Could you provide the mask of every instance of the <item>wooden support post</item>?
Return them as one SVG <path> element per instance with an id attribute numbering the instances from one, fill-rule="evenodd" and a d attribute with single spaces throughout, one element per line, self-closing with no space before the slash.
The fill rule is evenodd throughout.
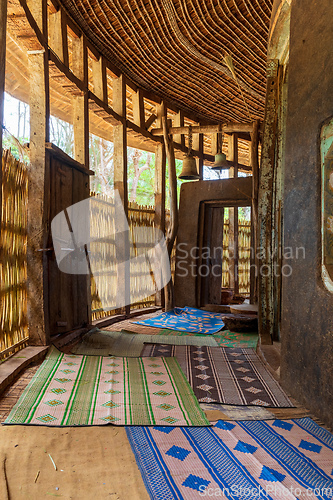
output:
<path id="1" fill-rule="evenodd" d="M 159 143 L 156 148 L 155 159 L 155 222 L 156 226 L 165 234 L 165 210 L 166 188 L 166 155 L 165 146 L 163 143 Z M 158 126 L 162 126 L 162 113 L 163 109 L 161 105 L 158 105 L 156 113 L 157 115 Z"/>
<path id="2" fill-rule="evenodd" d="M 87 51 L 86 40 L 83 35 L 79 38 L 72 38 L 72 70 L 75 76 L 80 80 L 86 85 L 88 82 L 88 66 Z"/>
<path id="3" fill-rule="evenodd" d="M 252 207 L 251 217 L 252 225 L 251 258 L 250 281 L 250 300 L 251 304 L 257 304 L 258 300 L 258 261 L 257 257 L 258 239 L 258 204 L 259 182 L 259 160 L 258 156 L 259 136 L 259 120 L 253 121 L 253 130 L 251 134 L 251 156 L 252 178 Z"/>
<path id="4" fill-rule="evenodd" d="M 114 190 L 119 192 L 126 218 L 128 214 L 128 194 L 127 171 L 127 141 L 126 118 L 126 83 L 125 76 L 122 75 L 118 78 L 113 79 L 113 108 L 116 113 L 123 118 L 124 122 L 114 126 L 113 132 L 114 152 L 113 156 L 114 160 Z M 123 232 L 117 234 L 117 295 L 117 301 L 121 301 L 126 304 L 125 309 L 127 317 L 130 312 L 130 275 L 129 252 L 129 236 L 127 232 Z M 124 217 L 122 212 L 118 217 Z"/>
<path id="5" fill-rule="evenodd" d="M 141 128 L 145 128 L 145 117 L 144 106 L 143 93 L 140 89 L 132 95 L 133 117 L 133 123 Z"/>
<path id="6" fill-rule="evenodd" d="M 114 188 L 119 192 L 126 213 L 128 206 L 127 172 L 127 145 L 126 122 L 126 85 L 125 76 L 122 75 L 118 78 L 113 78 L 113 109 L 118 115 L 124 118 L 124 123 L 114 126 Z"/>
<path id="7" fill-rule="evenodd" d="M 177 115 L 175 117 L 173 121 L 173 126 L 176 127 L 183 127 L 184 125 L 184 115 L 183 111 L 179 111 Z M 175 134 L 173 137 L 175 143 L 179 144 L 183 147 L 185 147 L 185 138 L 184 134 Z M 158 124 L 158 128 L 163 128 L 161 127 L 160 127 Z"/>
<path id="8" fill-rule="evenodd" d="M 203 134 L 197 134 L 193 136 L 193 150 L 200 152 L 198 158 L 196 158 L 197 169 L 201 181 L 203 178 L 203 144 L 204 146 L 203 139 Z"/>
<path id="9" fill-rule="evenodd" d="M 178 229 L 178 214 L 177 191 L 177 181 L 175 159 L 173 140 L 172 136 L 169 135 L 168 129 L 169 127 L 167 117 L 167 111 L 163 102 L 162 104 L 162 109 L 161 113 L 165 147 L 168 164 L 169 184 L 170 206 L 170 222 L 166 237 L 166 242 L 169 258 L 171 257 L 172 252 Z M 165 311 L 171 310 L 174 306 L 174 298 L 173 283 L 172 277 L 164 289 L 165 295 Z"/>
<path id="10" fill-rule="evenodd" d="M 259 272 L 259 332 L 262 344 L 272 344 L 274 325 L 274 301 L 273 297 L 274 291 L 272 256 L 273 198 L 274 194 L 275 150 L 277 137 L 278 117 L 278 75 L 279 67 L 278 60 L 269 60 L 267 68 L 267 86 L 264 129 L 262 148 L 258 205 L 259 221 L 259 246 L 261 257 L 259 264 L 261 269 L 265 269 L 265 273 Z"/>
<path id="11" fill-rule="evenodd" d="M 102 55 L 97 62 L 92 58 L 92 68 L 93 84 L 94 94 L 102 101 L 108 105 L 107 75 L 106 70 L 106 64 L 105 60 Z"/>
<path id="12" fill-rule="evenodd" d="M 217 154 L 218 148 L 219 135 L 218 133 L 215 133 L 211 134 L 211 153 L 214 157 Z"/>
<path id="13" fill-rule="evenodd" d="M 88 101 L 87 94 L 81 96 L 73 96 L 73 116 L 74 138 L 74 158 L 79 162 L 85 165 L 86 168 L 89 169 L 89 120 Z"/>
<path id="14" fill-rule="evenodd" d="M 155 227 L 161 230 L 165 234 L 165 209 L 166 187 L 166 155 L 164 143 L 160 143 L 156 146 L 155 155 Z M 163 289 L 155 294 L 155 304 L 159 306 L 163 305 Z M 158 127 L 162 127 L 162 108 L 159 104 L 156 111 Z"/>
<path id="15" fill-rule="evenodd" d="M 60 8 L 57 12 L 49 14 L 48 18 L 49 40 L 49 44 L 51 48 L 56 54 L 63 63 L 68 67 L 69 65 L 68 43 L 67 32 L 67 28 L 66 15 L 63 9 Z"/>
<path id="16" fill-rule="evenodd" d="M 30 107 L 30 156 L 28 194 L 28 222 L 27 267 L 28 311 L 28 319 L 29 341 L 30 345 L 47 345 L 50 340 L 49 331 L 48 312 L 46 306 L 48 285 L 46 269 L 46 255 L 43 250 L 46 246 L 48 233 L 49 189 L 49 173 L 46 169 L 45 152 L 45 144 L 49 139 L 49 92 L 48 69 L 48 57 L 46 52 L 42 49 L 28 52 L 28 62 L 30 89 L 29 103 Z M 46 4 L 43 0 L 33 0 L 33 13 L 38 25 L 42 27 L 44 36 L 47 37 Z"/>
<path id="17" fill-rule="evenodd" d="M 79 162 L 85 165 L 86 168 L 89 169 L 89 118 L 88 95 L 87 91 L 80 95 L 76 95 L 72 97 L 73 115 L 74 143 L 74 158 Z M 82 36 L 81 38 L 73 39 L 73 71 L 75 75 L 83 81 L 86 88 L 88 87 L 88 66 L 86 44 L 86 39 Z"/>
<path id="18" fill-rule="evenodd" d="M 238 265 L 239 258 L 238 243 L 238 207 L 233 207 L 229 209 L 229 261 L 230 283 L 230 287 L 233 288 L 235 294 L 239 294 Z M 238 137 L 236 133 L 234 133 L 228 137 L 228 154 L 229 160 L 233 162 L 233 167 L 229 169 L 229 178 L 238 178 Z"/>
<path id="19" fill-rule="evenodd" d="M 26 0 L 26 4 L 38 26 L 40 30 L 44 36 L 47 41 L 48 38 L 48 25 L 47 6 L 47 2 L 42 0 Z"/>
<path id="20" fill-rule="evenodd" d="M 77 95 L 72 97 L 73 122 L 74 140 L 74 158 L 89 170 L 89 120 L 88 95 L 86 91 L 83 95 Z M 73 50 L 72 57 L 72 68 L 75 75 L 84 82 L 86 89 L 88 85 L 88 66 L 86 40 L 84 36 L 80 38 L 73 38 L 72 43 Z M 77 291 L 77 296 L 73 298 L 78 302 L 75 306 L 76 310 L 80 308 L 81 304 L 87 304 L 87 321 L 91 324 L 91 276 L 73 276 L 73 280 L 77 279 L 74 287 Z M 78 201 L 89 198 L 90 194 L 90 178 L 80 175 L 79 186 Z"/>
<path id="21" fill-rule="evenodd" d="M 5 76 L 6 54 L 6 37 L 7 15 L 7 0 L 0 0 L 0 123 L 1 127 L 0 132 L 0 151 L 1 155 L 0 176 L 0 186 L 2 186 L 2 146 L 3 124 L 4 102 Z M 2 189 L 0 189 L 0 207 L 2 207 Z M 0 211 L 0 233 L 1 231 L 1 209 Z"/>
<path id="22" fill-rule="evenodd" d="M 232 161 L 234 162 L 234 173 L 233 177 L 236 178 L 238 178 L 238 135 L 237 133 L 233 133 L 232 136 L 232 145 L 233 157 Z"/>

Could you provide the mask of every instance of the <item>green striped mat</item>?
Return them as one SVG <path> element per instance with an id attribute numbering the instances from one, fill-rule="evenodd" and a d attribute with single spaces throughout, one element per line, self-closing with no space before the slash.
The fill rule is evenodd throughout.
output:
<path id="1" fill-rule="evenodd" d="M 251 333 L 241 333 L 231 332 L 228 330 L 224 330 L 210 336 L 217 342 L 217 346 L 224 347 L 231 347 L 252 348 L 256 349 L 258 341 L 258 333 L 255 332 Z M 198 338 L 207 337 L 207 335 L 200 334 L 196 334 L 185 332 L 167 329 L 162 329 L 157 335 L 165 337 L 166 336 L 174 336 L 179 337 L 190 336 Z M 155 340 L 154 343 L 162 343 Z M 209 345 L 207 344 L 195 344 L 198 345 Z M 166 344 L 168 342 L 162 342 Z"/>
<path id="2" fill-rule="evenodd" d="M 150 335 L 133 333 L 122 330 L 121 332 L 107 331 L 94 329 L 92 332 L 89 332 L 83 337 L 82 342 L 73 348 L 72 352 L 76 354 L 106 356 L 111 355 L 129 357 L 140 357 L 145 343 L 152 343 L 178 345 L 185 345 L 206 346 L 217 347 L 218 345 L 213 336 L 190 336 Z"/>
<path id="3" fill-rule="evenodd" d="M 199 405 L 195 396 L 175 358 L 129 358 L 69 355 L 59 352 L 53 345 L 46 358 L 32 379 L 6 420 L 4 424 L 24 424 L 58 426 L 76 426 L 99 425 L 111 423 L 117 425 L 202 426 L 210 425 Z"/>

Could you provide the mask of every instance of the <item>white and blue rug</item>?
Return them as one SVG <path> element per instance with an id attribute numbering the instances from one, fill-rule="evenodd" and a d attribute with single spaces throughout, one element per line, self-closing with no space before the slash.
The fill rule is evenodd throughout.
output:
<path id="1" fill-rule="evenodd" d="M 219 421 L 212 427 L 127 427 L 126 431 L 147 489 L 153 500 L 193 499 L 208 498 L 225 498 L 235 500 L 251 500 L 255 499 L 276 500 L 314 499 L 331 500 L 333 496 L 333 435 L 308 418 L 290 420 L 252 421 Z"/>

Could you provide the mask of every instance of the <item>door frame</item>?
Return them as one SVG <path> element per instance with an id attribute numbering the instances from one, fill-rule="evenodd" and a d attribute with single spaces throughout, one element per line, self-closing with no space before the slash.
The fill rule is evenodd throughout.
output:
<path id="1" fill-rule="evenodd" d="M 202 250 L 204 243 L 204 239 L 206 234 L 205 223 L 206 215 L 209 208 L 223 208 L 224 210 L 227 208 L 232 208 L 249 207 L 251 210 L 251 226 L 252 224 L 252 213 L 251 202 L 246 201 L 242 201 L 231 199 L 225 199 L 221 200 L 205 200 L 200 202 L 199 212 L 198 229 L 198 237 L 197 242 L 198 254 L 196 270 L 196 307 L 200 308 L 206 304 L 202 304 L 202 290 L 203 286 L 202 284 L 203 280 L 198 271 L 203 263 L 202 254 Z M 251 246 L 253 246 L 252 237 L 252 231 L 251 234 Z"/>

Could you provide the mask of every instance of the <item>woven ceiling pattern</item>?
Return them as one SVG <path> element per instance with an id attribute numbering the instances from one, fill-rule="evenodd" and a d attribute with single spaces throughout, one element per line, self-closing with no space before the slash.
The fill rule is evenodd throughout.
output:
<path id="1" fill-rule="evenodd" d="M 251 121 L 256 118 L 263 118 L 265 97 L 267 42 L 272 0 L 60 0 L 63 6 L 97 48 L 126 75 L 139 86 L 169 100 L 185 110 L 190 110 L 202 119 L 225 122 L 234 121 Z"/>

